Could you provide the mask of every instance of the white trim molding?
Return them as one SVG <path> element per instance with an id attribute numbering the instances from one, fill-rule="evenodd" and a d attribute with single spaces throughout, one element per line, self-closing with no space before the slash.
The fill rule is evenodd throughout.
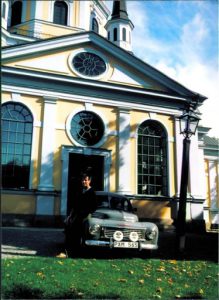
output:
<path id="1" fill-rule="evenodd" d="M 96 155 L 103 156 L 104 158 L 104 191 L 109 191 L 110 189 L 110 180 L 109 182 L 110 177 L 111 155 L 111 151 L 109 150 L 101 149 L 77 147 L 69 146 L 62 146 L 62 176 L 61 197 L 61 204 L 60 213 L 62 216 L 66 216 L 67 212 L 67 206 L 68 186 L 69 164 L 69 159 L 70 153 L 73 153 L 89 155 Z"/>

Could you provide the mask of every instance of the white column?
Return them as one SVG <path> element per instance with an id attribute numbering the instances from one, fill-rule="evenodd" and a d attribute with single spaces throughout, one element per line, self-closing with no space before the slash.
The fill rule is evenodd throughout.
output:
<path id="1" fill-rule="evenodd" d="M 118 182 L 117 191 L 118 193 L 127 194 L 131 193 L 130 185 L 131 177 L 131 157 L 130 136 L 130 114 L 129 110 L 121 108 L 119 108 L 118 117 L 118 142 L 117 153 L 118 161 L 117 159 L 118 177 Z"/>
<path id="2" fill-rule="evenodd" d="M 35 19 L 40 20 L 42 19 L 43 8 L 42 10 L 43 6 L 42 8 L 43 4 L 43 1 L 40 1 L 39 0 L 31 2 L 31 19 Z"/>
<path id="3" fill-rule="evenodd" d="M 211 224 L 219 224 L 219 204 L 218 185 L 218 160 L 209 160 L 209 175 L 210 193 L 210 208 L 211 220 Z"/>
<path id="4" fill-rule="evenodd" d="M 89 9 L 90 1 L 79 1 L 79 27 L 86 30 L 90 30 L 89 26 L 90 22 L 89 19 L 90 21 L 90 11 Z"/>
<path id="5" fill-rule="evenodd" d="M 74 11 L 73 4 L 73 0 L 69 0 L 68 13 L 68 20 L 67 25 L 69 26 L 73 26 L 73 9 Z"/>
<path id="6" fill-rule="evenodd" d="M 179 120 L 177 119 L 175 119 L 175 142 L 176 160 L 175 165 L 176 163 L 176 196 L 179 196 L 180 192 L 181 175 L 182 161 L 182 157 L 183 141 L 183 137 L 180 133 L 180 129 Z"/>
<path id="7" fill-rule="evenodd" d="M 196 135 L 192 135 L 190 139 L 191 139 L 190 151 L 189 172 L 189 180 L 190 180 L 189 184 L 190 188 L 190 192 L 193 197 L 197 199 L 204 199 L 206 196 L 206 192 L 205 185 L 206 187 L 205 178 L 205 174 L 204 159 L 203 150 L 198 148 L 198 135 L 196 132 Z"/>
<path id="8" fill-rule="evenodd" d="M 56 99 L 51 97 L 44 98 L 44 107 L 43 128 L 42 143 L 41 162 L 41 166 L 40 179 L 39 190 L 48 191 L 54 190 L 53 179 L 53 167 L 54 151 L 55 133 L 56 103 Z"/>
<path id="9" fill-rule="evenodd" d="M 26 19 L 27 11 L 27 2 L 26 1 L 22 1 L 22 11 L 21 22 L 23 23 L 27 21 Z"/>

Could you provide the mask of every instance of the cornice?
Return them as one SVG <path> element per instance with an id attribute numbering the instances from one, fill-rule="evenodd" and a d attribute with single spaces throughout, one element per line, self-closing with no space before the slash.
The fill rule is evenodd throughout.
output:
<path id="1" fill-rule="evenodd" d="M 131 109 L 140 109 L 174 115 L 178 115 L 180 110 L 184 106 L 187 99 L 172 95 L 160 93 L 156 91 L 153 91 L 109 83 L 65 76 L 46 73 L 35 72 L 27 70 L 18 69 L 7 67 L 2 67 L 2 90 L 36 95 L 44 97 L 46 96 L 64 99 L 70 101 L 74 100 L 82 102 L 86 100 L 96 104 L 101 104 L 119 107 L 125 107 Z"/>

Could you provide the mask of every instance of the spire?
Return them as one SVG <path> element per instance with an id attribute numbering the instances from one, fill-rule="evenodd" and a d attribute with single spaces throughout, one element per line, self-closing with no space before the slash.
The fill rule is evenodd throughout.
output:
<path id="1" fill-rule="evenodd" d="M 127 10 L 126 1 L 124 0 L 114 0 L 113 4 L 113 8 L 111 16 L 112 21 L 114 19 L 122 19 L 129 20 Z"/>

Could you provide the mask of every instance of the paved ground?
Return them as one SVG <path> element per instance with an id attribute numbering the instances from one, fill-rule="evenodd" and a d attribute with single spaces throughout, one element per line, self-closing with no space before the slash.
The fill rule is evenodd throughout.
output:
<path id="1" fill-rule="evenodd" d="M 36 256 L 42 256 L 53 257 L 57 255 L 63 248 L 64 235 L 62 229 L 33 228 L 2 227 L 2 258 Z M 217 233 L 192 234 L 190 233 L 186 235 L 186 251 L 183 258 L 198 260 L 196 259 L 205 260 L 218 261 L 218 237 Z M 172 259 L 176 258 L 174 249 L 175 241 L 175 233 L 172 231 L 164 231 L 160 232 L 159 245 L 159 249 L 152 253 L 152 257 L 163 259 Z M 89 251 L 89 255 L 99 257 L 112 257 L 112 251 L 109 251 L 95 248 L 94 252 Z M 117 251 L 114 257 L 119 257 L 132 256 L 134 253 Z M 139 255 L 137 252 L 133 255 Z"/>

